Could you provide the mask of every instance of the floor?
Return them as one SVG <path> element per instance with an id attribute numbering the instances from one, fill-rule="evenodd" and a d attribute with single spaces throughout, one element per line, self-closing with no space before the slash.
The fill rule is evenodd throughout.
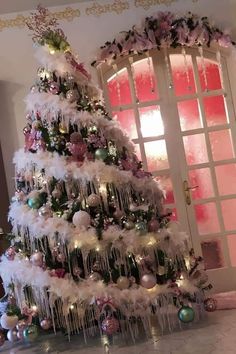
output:
<path id="1" fill-rule="evenodd" d="M 223 354 L 236 354 L 236 310 L 226 310 L 224 311 L 217 311 L 213 313 L 209 313 L 207 319 L 185 330 L 162 336 L 157 336 L 154 334 L 153 338 L 148 340 L 140 340 L 135 344 L 120 339 L 118 336 L 113 339 L 113 343 L 109 346 L 101 343 L 101 339 L 92 339 L 87 346 L 84 343 L 83 338 L 76 336 L 72 337 L 70 344 L 65 337 L 58 335 L 49 335 L 41 336 L 33 345 L 25 344 L 19 344 L 11 345 L 5 344 L 0 350 L 0 354 L 46 354 L 44 353 L 55 354 L 61 353 L 68 354 L 122 354 L 155 354 Z"/>

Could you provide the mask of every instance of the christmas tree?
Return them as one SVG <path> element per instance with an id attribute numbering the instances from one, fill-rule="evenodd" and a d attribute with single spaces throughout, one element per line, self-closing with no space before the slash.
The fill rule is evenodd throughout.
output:
<path id="1" fill-rule="evenodd" d="M 142 163 L 136 158 L 134 146 L 117 122 L 110 119 L 104 107 L 101 92 L 93 83 L 88 73 L 73 52 L 63 32 L 47 9 L 40 7 L 27 23 L 33 34 L 33 41 L 38 44 L 37 55 L 40 64 L 37 80 L 26 99 L 27 111 L 27 124 L 24 129 L 25 147 L 15 154 L 16 175 L 15 180 L 16 193 L 11 205 L 9 215 L 13 227 L 10 247 L 2 258 L 0 272 L 6 293 L 1 302 L 1 327 L 8 330 L 7 337 L 12 341 L 22 337 L 32 341 L 36 338 L 39 326 L 45 330 L 62 330 L 69 334 L 83 331 L 86 336 L 99 330 L 108 335 L 128 331 L 134 338 L 140 328 L 149 333 L 151 326 L 150 318 L 155 318 L 163 330 L 167 327 L 171 329 L 177 322 L 189 323 L 202 312 L 203 292 L 207 278 L 201 258 L 196 258 L 189 246 L 188 236 L 180 230 L 179 224 L 170 220 L 170 213 L 165 213 L 163 206 L 164 193 L 150 174 L 142 169 Z M 5 337 L 1 332 L 1 344 Z"/>

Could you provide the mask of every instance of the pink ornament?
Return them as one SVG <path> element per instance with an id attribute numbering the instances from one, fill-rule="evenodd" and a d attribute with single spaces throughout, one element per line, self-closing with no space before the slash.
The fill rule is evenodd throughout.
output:
<path id="1" fill-rule="evenodd" d="M 24 331 L 17 331 L 17 337 L 19 340 L 23 340 L 24 337 L 23 332 Z"/>
<path id="2" fill-rule="evenodd" d="M 80 142 L 75 144 L 69 143 L 67 145 L 68 150 L 69 150 L 73 157 L 79 160 L 83 160 L 84 158 L 84 156 L 87 151 L 87 146 L 84 142 Z"/>
<path id="3" fill-rule="evenodd" d="M 16 328 L 19 332 L 23 332 L 26 327 L 28 326 L 28 322 L 27 321 L 23 319 L 24 320 L 19 320 L 16 326 Z"/>
<path id="4" fill-rule="evenodd" d="M 40 323 L 41 328 L 44 330 L 48 330 L 52 327 L 52 323 L 50 319 L 44 318 L 46 319 L 43 319 Z"/>
<path id="5" fill-rule="evenodd" d="M 151 232 L 155 232 L 159 229 L 160 225 L 158 221 L 155 219 L 151 219 L 149 223 L 148 224 L 148 231 Z"/>
<path id="6" fill-rule="evenodd" d="M 13 261 L 15 257 L 16 251 L 15 252 L 15 247 L 12 246 L 8 248 L 5 253 L 6 258 L 10 261 Z"/>
<path id="7" fill-rule="evenodd" d="M 42 253 L 40 252 L 36 252 L 32 254 L 30 258 L 31 263 L 35 266 L 37 266 L 42 267 L 43 265 L 43 261 L 44 257 Z"/>
<path id="8" fill-rule="evenodd" d="M 149 273 L 151 274 L 144 274 L 141 278 L 140 282 L 141 286 L 147 289 L 149 289 L 153 288 L 156 284 L 156 278 L 153 274 Z"/>
<path id="9" fill-rule="evenodd" d="M 59 90 L 59 86 L 58 83 L 54 82 L 53 82 L 51 83 L 50 84 L 49 90 L 52 94 L 56 95 L 54 94 L 58 94 Z"/>
<path id="10" fill-rule="evenodd" d="M 119 330 L 119 322 L 116 318 L 109 316 L 102 321 L 102 325 L 101 326 L 104 333 L 108 335 L 111 335 L 115 333 Z"/>

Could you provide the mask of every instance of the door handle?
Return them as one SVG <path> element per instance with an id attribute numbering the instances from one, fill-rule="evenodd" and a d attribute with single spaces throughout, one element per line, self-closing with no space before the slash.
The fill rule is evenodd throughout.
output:
<path id="1" fill-rule="evenodd" d="M 200 186 L 195 185 L 197 186 L 190 186 L 189 187 L 188 182 L 189 181 L 185 180 L 183 182 L 183 189 L 184 191 L 186 204 L 189 205 L 191 204 L 191 197 L 190 190 L 193 190 L 199 187 Z"/>

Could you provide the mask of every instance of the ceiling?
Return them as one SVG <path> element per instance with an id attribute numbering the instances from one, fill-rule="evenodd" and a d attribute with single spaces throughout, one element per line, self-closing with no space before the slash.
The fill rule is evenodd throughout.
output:
<path id="1" fill-rule="evenodd" d="M 47 7 L 65 5 L 74 4 L 82 2 L 87 2 L 91 0 L 16 0 L 0 0 L 0 14 L 25 11 L 35 9 L 39 3 L 44 6 Z"/>

